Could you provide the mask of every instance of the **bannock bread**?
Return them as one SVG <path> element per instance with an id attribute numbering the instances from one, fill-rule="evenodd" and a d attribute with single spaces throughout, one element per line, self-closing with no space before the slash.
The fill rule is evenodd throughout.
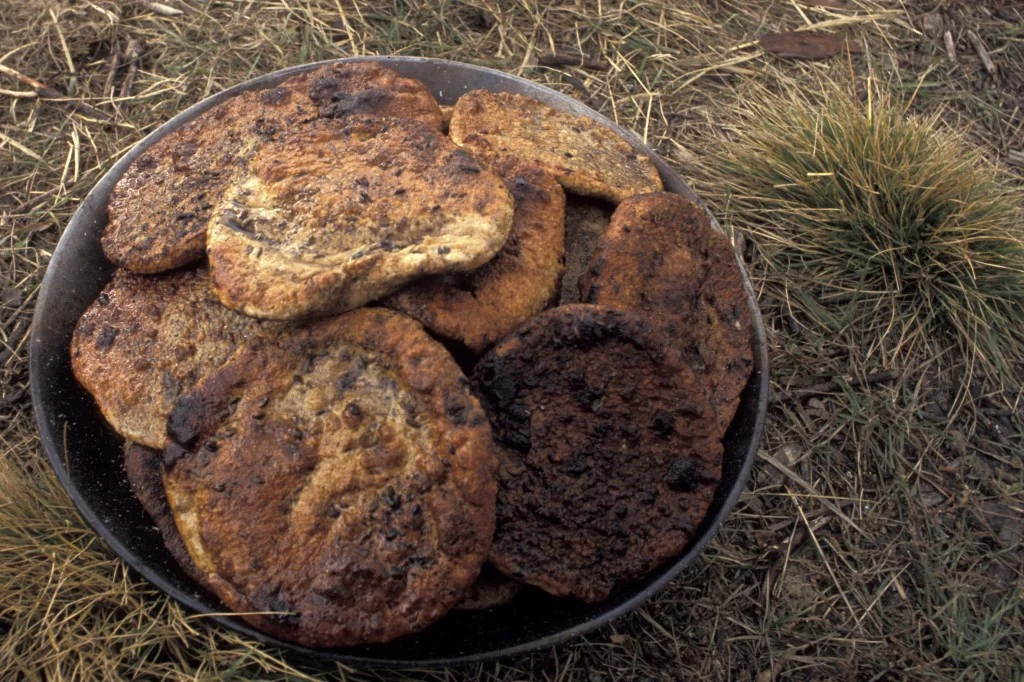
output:
<path id="1" fill-rule="evenodd" d="M 739 397 L 752 372 L 751 316 L 741 274 L 730 239 L 712 227 L 706 212 L 701 206 L 669 192 L 635 196 L 618 206 L 604 235 L 598 240 L 589 267 L 580 279 L 581 299 L 586 302 L 639 311 L 667 332 L 675 350 L 681 353 L 684 362 L 700 373 L 711 388 L 722 434 L 730 424 L 739 404 Z"/>
<path id="2" fill-rule="evenodd" d="M 555 594 L 593 602 L 604 600 L 615 586 L 641 577 L 686 547 L 708 510 L 721 475 L 722 449 L 709 392 L 696 373 L 666 352 L 667 338 L 639 314 L 598 306 L 573 303 L 537 315 L 488 352 L 473 370 L 473 386 L 491 421 L 496 441 L 501 445 L 496 530 L 489 561 L 507 575 Z"/>
<path id="3" fill-rule="evenodd" d="M 413 279 L 424 275 L 472 270 L 492 259 L 504 245 L 512 227 L 513 199 L 503 181 L 438 132 L 420 124 L 390 119 L 352 117 L 343 121 L 321 120 L 284 134 L 262 148 L 216 210 L 208 231 L 208 252 L 217 294 L 225 305 L 251 316 L 269 319 L 295 319 L 343 312 L 389 295 Z"/>
<path id="4" fill-rule="evenodd" d="M 473 352 L 480 353 L 534 315 L 544 310 L 557 295 L 564 264 L 564 244 L 565 196 L 560 186 L 550 175 L 538 168 L 510 161 L 495 168 L 516 201 L 512 231 L 498 255 L 478 269 L 465 273 L 444 275 L 417 280 L 387 300 L 389 305 L 415 318 L 438 335 L 464 343 Z"/>
<path id="5" fill-rule="evenodd" d="M 169 444 L 165 451 L 164 485 L 175 521 L 192 558 L 215 594 L 252 624 L 269 633 L 306 646 L 325 647 L 385 641 L 427 627 L 463 599 L 480 571 L 493 537 L 496 457 L 486 418 L 454 361 L 414 320 L 388 310 L 367 308 L 301 328 L 264 347 L 248 346 L 194 391 L 178 400 L 168 421 Z"/>
<path id="6" fill-rule="evenodd" d="M 553 175 L 569 192 L 601 198 L 617 203 L 632 195 L 661 190 L 662 184 L 659 173 L 649 158 L 634 148 L 610 129 L 588 118 L 563 112 L 536 100 L 517 94 L 476 90 L 465 94 L 456 102 L 449 128 L 450 137 L 483 160 L 490 161 L 508 155 L 539 166 Z"/>
<path id="7" fill-rule="evenodd" d="M 275 334 L 283 325 L 263 322 L 239 314 L 220 305 L 212 289 L 208 271 L 204 267 L 152 276 L 140 276 L 120 269 L 76 324 L 71 343 L 71 363 L 76 379 L 92 394 L 105 418 L 116 431 L 134 442 L 153 448 L 162 448 L 165 441 L 165 421 L 176 398 L 194 387 L 201 378 L 224 363 L 239 346 L 261 336 Z"/>
<path id="8" fill-rule="evenodd" d="M 271 89 L 244 92 L 217 105 L 154 144 L 131 164 L 114 188 L 108 205 L 108 223 L 101 241 L 107 259 L 133 272 L 151 274 L 176 268 L 201 258 L 205 249 L 206 229 L 213 208 L 218 204 L 235 174 L 242 170 L 255 150 L 278 134 L 319 117 L 345 117 L 352 114 L 398 117 L 418 121 L 440 132 L 442 124 L 440 107 L 423 84 L 370 61 L 329 65 L 291 77 Z"/>

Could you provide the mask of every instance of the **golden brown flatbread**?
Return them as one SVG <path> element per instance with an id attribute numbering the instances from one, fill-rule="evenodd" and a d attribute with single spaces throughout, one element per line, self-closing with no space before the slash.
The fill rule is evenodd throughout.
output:
<path id="1" fill-rule="evenodd" d="M 109 260 L 133 272 L 152 274 L 176 268 L 201 258 L 205 251 L 207 225 L 213 208 L 220 202 L 234 175 L 243 169 L 251 155 L 264 143 L 275 139 L 277 134 L 319 117 L 342 117 L 354 114 L 401 117 L 420 122 L 440 131 L 442 123 L 439 106 L 421 82 L 399 76 L 393 71 L 370 61 L 329 65 L 291 77 L 271 89 L 244 92 L 216 106 L 154 144 L 130 165 L 113 189 L 108 205 L 108 223 L 101 242 Z"/>
<path id="2" fill-rule="evenodd" d="M 498 344 L 473 368 L 473 387 L 490 417 L 496 441 L 501 445 L 496 530 L 489 560 L 505 574 L 555 594 L 593 602 L 604 600 L 616 586 L 641 577 L 686 547 L 708 511 L 721 475 L 722 447 L 709 391 L 698 375 L 667 352 L 665 336 L 639 314 L 594 305 L 574 304 L 545 311 Z"/>
<path id="3" fill-rule="evenodd" d="M 294 319 L 342 312 L 389 295 L 414 278 L 425 275 L 471 270 L 484 264 L 500 250 L 512 227 L 513 199 L 502 181 L 439 133 L 417 123 L 370 118 L 319 122 L 288 132 L 262 148 L 219 206 L 208 230 L 208 252 L 217 294 L 225 305 L 249 315 L 270 319 Z"/>
<path id="4" fill-rule="evenodd" d="M 607 230 L 596 245 L 588 271 L 580 279 L 582 301 L 639 311 L 666 330 L 676 350 L 682 353 L 685 362 L 702 374 L 712 390 L 723 433 L 731 422 L 739 404 L 740 395 L 752 372 L 751 315 L 741 273 L 730 239 L 712 227 L 704 208 L 673 193 L 655 193 L 631 198 L 618 206 Z"/>
<path id="5" fill-rule="evenodd" d="M 637 150 L 611 130 L 586 117 L 572 115 L 525 96 L 510 93 L 476 90 L 465 94 L 456 103 L 449 128 L 450 137 L 483 160 L 512 155 L 525 162 L 537 165 L 550 173 L 570 192 L 602 198 L 617 203 L 632 195 L 661 190 L 662 184 L 659 173 L 647 155 Z"/>
<path id="6" fill-rule="evenodd" d="M 551 176 L 536 167 L 509 162 L 495 169 L 504 180 L 515 201 L 512 231 L 498 255 L 478 269 L 466 273 L 445 275 L 417 280 L 387 300 L 389 305 L 415 318 L 438 335 L 464 343 L 472 352 L 479 353 L 512 331 L 524 321 L 545 309 L 557 294 L 563 268 L 565 199 L 562 189 Z"/>
<path id="7" fill-rule="evenodd" d="M 270 634 L 307 646 L 322 647 L 381 642 L 427 627 L 463 599 L 481 569 L 493 536 L 496 461 L 487 420 L 453 359 L 414 320 L 384 309 L 366 308 L 320 322 L 281 337 L 277 344 L 241 349 L 231 362 L 177 402 L 168 423 L 164 483 L 171 509 L 190 554 L 213 591 L 249 622 Z"/>
<path id="8" fill-rule="evenodd" d="M 245 92 L 218 105 L 158 141 L 131 164 L 113 188 L 108 205 L 108 222 L 101 241 L 105 256 L 114 263 L 133 272 L 151 274 L 173 269 L 200 259 L 204 255 L 206 227 L 213 207 L 219 202 L 228 183 L 262 141 L 317 115 L 316 107 L 302 91 L 304 83 L 294 80 L 269 90 Z"/>
<path id="9" fill-rule="evenodd" d="M 120 269 L 78 321 L 71 342 L 72 368 L 76 378 L 93 396 L 105 418 L 116 431 L 130 440 L 154 448 L 162 448 L 165 440 L 165 421 L 176 398 L 191 389 L 205 375 L 223 364 L 238 347 L 258 337 L 276 332 L 282 325 L 264 323 L 222 307 L 213 292 L 208 272 L 204 267 L 153 276 L 139 276 Z"/>

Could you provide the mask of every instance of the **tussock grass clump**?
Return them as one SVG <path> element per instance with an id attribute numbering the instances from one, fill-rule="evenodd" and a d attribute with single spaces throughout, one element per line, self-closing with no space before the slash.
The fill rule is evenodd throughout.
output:
<path id="1" fill-rule="evenodd" d="M 754 235 L 772 279 L 787 283 L 787 297 L 802 298 L 800 307 L 833 332 L 852 331 L 868 357 L 880 351 L 886 363 L 904 363 L 926 348 L 959 349 L 971 365 L 996 375 L 1009 376 L 1024 356 L 1024 234 L 1017 197 L 1001 184 L 997 171 L 959 136 L 940 128 L 937 115 L 926 119 L 908 117 L 903 106 L 870 84 L 866 103 L 831 84 L 814 100 L 797 93 L 751 97 L 748 109 L 708 171 L 728 201 L 727 214 L 736 226 Z"/>

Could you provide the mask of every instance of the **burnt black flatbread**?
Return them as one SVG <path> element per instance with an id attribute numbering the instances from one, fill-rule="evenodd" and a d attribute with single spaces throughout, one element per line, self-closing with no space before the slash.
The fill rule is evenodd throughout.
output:
<path id="1" fill-rule="evenodd" d="M 575 304 L 552 309 L 532 319 L 492 349 L 474 368 L 473 385 L 491 420 L 495 438 L 501 446 L 496 531 L 490 559 L 504 573 L 554 594 L 594 602 L 605 599 L 615 586 L 641 577 L 686 547 L 706 513 L 720 479 L 722 450 L 716 427 L 717 417 L 706 386 L 699 376 L 667 350 L 665 336 L 640 315 L 601 306 Z"/>

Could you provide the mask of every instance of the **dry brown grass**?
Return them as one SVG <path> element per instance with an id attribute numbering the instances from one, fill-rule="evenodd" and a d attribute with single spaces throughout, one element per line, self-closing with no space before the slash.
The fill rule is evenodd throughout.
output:
<path id="1" fill-rule="evenodd" d="M 27 326 L 44 265 L 72 211 L 105 169 L 145 132 L 199 98 L 258 73 L 306 61 L 365 53 L 437 56 L 500 67 L 572 94 L 639 132 L 680 168 L 728 224 L 731 198 L 705 164 L 723 152 L 719 140 L 743 120 L 738 113 L 755 86 L 770 92 L 820 92 L 832 80 L 859 86 L 874 72 L 923 114 L 938 113 L 1000 166 L 1004 181 L 1020 187 L 1024 92 L 1024 20 L 1012 4 L 854 0 L 846 11 L 797 0 L 508 2 L 299 0 L 239 1 L 163 0 L 183 13 L 164 17 L 142 2 L 27 0 L 5 3 L 0 18 L 0 62 L 110 116 L 100 121 L 62 102 L 29 97 L 25 86 L 0 73 L 0 306 L 0 629 L 0 679 L 302 679 L 308 673 L 339 679 L 527 680 L 1013 679 L 1024 674 L 1021 514 L 1024 505 L 1020 394 L 982 378 L 966 383 L 962 356 L 914 354 L 904 359 L 894 382 L 860 382 L 877 369 L 860 353 L 872 340 L 828 332 L 820 311 L 766 264 L 754 248 L 752 266 L 767 327 L 776 386 L 761 461 L 740 506 L 699 562 L 643 609 L 585 638 L 531 656 L 453 671 L 357 673 L 288 660 L 184 613 L 127 571 L 82 524 L 42 460 L 27 400 Z M 867 54 L 821 62 L 793 62 L 766 56 L 752 42 L 761 32 L 810 26 L 851 36 Z M 535 60 L 555 48 L 583 51 L 608 63 L 604 69 L 538 67 Z M 938 6 L 959 50 L 957 63 L 946 61 L 942 38 L 922 34 L 922 14 Z M 109 82 L 111 54 L 124 54 L 132 40 L 144 46 L 133 85 L 121 95 L 129 68 L 122 66 Z M 964 35 L 978 31 L 1000 68 L 1000 82 L 986 76 Z"/>

